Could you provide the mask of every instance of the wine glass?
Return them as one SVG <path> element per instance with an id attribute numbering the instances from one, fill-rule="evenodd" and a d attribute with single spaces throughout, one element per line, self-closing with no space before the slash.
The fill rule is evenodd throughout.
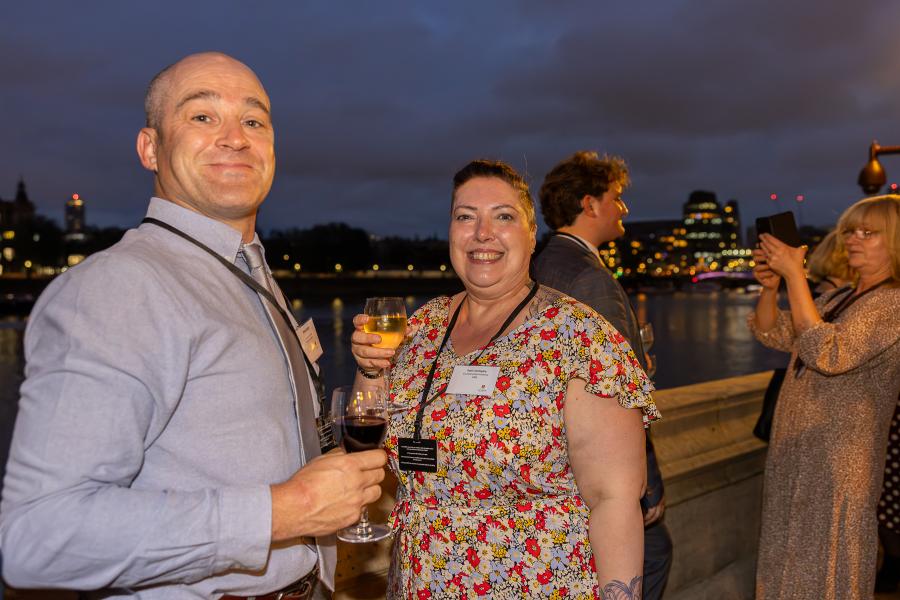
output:
<path id="1" fill-rule="evenodd" d="M 402 342 L 405 336 L 407 319 L 405 304 L 401 297 L 376 297 L 367 299 L 363 313 L 369 317 L 364 326 L 365 333 L 376 333 L 381 337 L 381 341 L 373 346 L 380 348 L 397 348 Z"/>
<path id="2" fill-rule="evenodd" d="M 652 323 L 647 322 L 640 325 L 640 337 L 645 351 L 649 351 L 653 345 L 655 340 L 654 331 Z"/>
<path id="3" fill-rule="evenodd" d="M 639 332 L 643 347 L 644 352 L 646 353 L 648 364 L 647 375 L 652 379 L 656 371 L 656 357 L 648 352 L 654 344 L 655 338 L 654 331 L 652 323 L 647 322 L 640 325 Z"/>
<path id="4" fill-rule="evenodd" d="M 335 389 L 332 398 L 332 411 L 335 421 L 335 433 L 344 449 L 347 453 L 376 449 L 381 446 L 387 429 L 387 392 L 381 388 L 360 389 L 352 386 L 346 386 Z M 366 543 L 380 540 L 390 536 L 390 530 L 386 525 L 369 523 L 367 507 L 363 507 L 359 522 L 355 525 L 338 531 L 337 536 L 342 541 L 353 543 Z"/>

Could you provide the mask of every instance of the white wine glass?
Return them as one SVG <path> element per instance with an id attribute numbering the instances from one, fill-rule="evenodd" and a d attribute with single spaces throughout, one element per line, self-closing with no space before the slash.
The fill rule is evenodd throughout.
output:
<path id="1" fill-rule="evenodd" d="M 360 389 L 352 386 L 344 386 L 336 389 L 332 396 L 332 413 L 335 423 L 335 434 L 344 450 L 349 453 L 381 448 L 387 429 L 387 395 L 385 390 L 381 388 Z M 359 523 L 336 532 L 338 539 L 351 543 L 366 543 L 380 540 L 390 536 L 390 528 L 383 524 L 374 524 L 369 521 L 367 507 L 363 507 Z"/>
<path id="2" fill-rule="evenodd" d="M 365 332 L 378 334 L 382 340 L 373 346 L 380 348 L 387 348 L 396 349 L 402 342 L 406 334 L 407 315 L 403 298 L 397 297 L 376 297 L 367 299 L 363 313 L 369 317 L 364 326 Z"/>
<path id="3" fill-rule="evenodd" d="M 366 300 L 364 313 L 368 318 L 364 326 L 364 332 L 378 334 L 382 339 L 373 347 L 395 349 L 402 343 L 406 333 L 407 317 L 405 305 L 403 298 L 397 297 L 373 297 Z M 390 369 L 385 369 L 384 385 L 389 386 L 390 378 Z"/>

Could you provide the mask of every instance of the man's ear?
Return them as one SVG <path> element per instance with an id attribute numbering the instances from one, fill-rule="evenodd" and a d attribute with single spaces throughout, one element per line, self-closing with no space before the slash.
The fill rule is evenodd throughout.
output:
<path id="1" fill-rule="evenodd" d="M 154 128 L 146 127 L 139 131 L 136 142 L 136 149 L 143 167 L 155 173 L 158 173 L 157 154 L 159 139 L 157 131 Z"/>
<path id="2" fill-rule="evenodd" d="M 585 194 L 581 199 L 582 213 L 588 216 L 595 216 L 596 211 L 595 211 L 593 206 L 592 201 L 599 199 L 594 196 Z"/>

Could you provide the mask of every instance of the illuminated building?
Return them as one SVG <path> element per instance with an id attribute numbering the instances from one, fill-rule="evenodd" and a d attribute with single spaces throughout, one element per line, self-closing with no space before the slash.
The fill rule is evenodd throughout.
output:
<path id="1" fill-rule="evenodd" d="M 731 251 L 741 247 L 739 210 L 736 200 L 730 200 L 723 208 L 718 202 L 713 192 L 699 190 L 691 193 L 688 200 L 683 206 L 683 222 L 687 247 L 694 259 L 693 261 L 698 267 L 715 269 L 722 264 L 722 255 L 725 250 Z"/>
<path id="2" fill-rule="evenodd" d="M 35 207 L 28 197 L 23 179 L 19 179 L 15 198 L 11 200 L 0 200 L 0 274 L 9 271 L 17 263 L 16 247 L 20 243 L 16 241 L 16 232 L 29 225 L 34 221 Z"/>
<path id="3" fill-rule="evenodd" d="M 85 204 L 83 199 L 76 193 L 66 202 L 65 210 L 66 240 L 83 240 L 85 237 Z"/>

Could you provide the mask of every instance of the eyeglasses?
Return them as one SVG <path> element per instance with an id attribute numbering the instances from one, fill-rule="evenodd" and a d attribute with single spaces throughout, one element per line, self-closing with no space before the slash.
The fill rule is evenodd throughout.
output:
<path id="1" fill-rule="evenodd" d="M 880 232 L 875 230 L 871 230 L 863 228 L 858 227 L 856 228 L 843 230 L 841 233 L 845 238 L 850 236 L 854 237 L 859 240 L 868 240 Z"/>

